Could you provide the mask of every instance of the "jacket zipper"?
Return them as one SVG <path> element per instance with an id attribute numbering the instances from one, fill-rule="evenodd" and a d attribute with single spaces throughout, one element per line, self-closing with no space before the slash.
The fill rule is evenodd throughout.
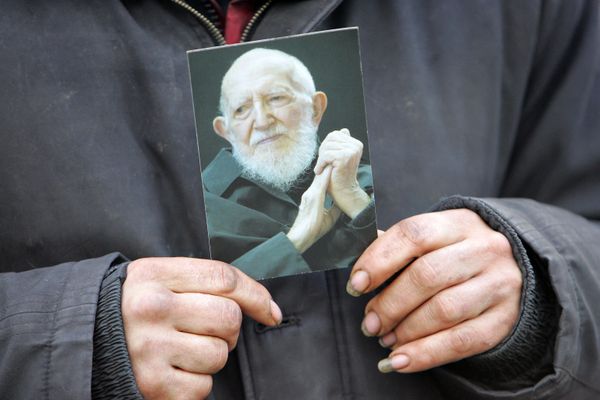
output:
<path id="1" fill-rule="evenodd" d="M 226 41 L 223 35 L 215 25 L 205 16 L 183 0 L 170 0 L 192 14 L 202 23 L 217 45 L 227 45 Z M 267 0 L 254 14 L 244 29 L 241 36 L 240 42 L 245 42 L 248 38 L 251 30 L 261 16 L 266 10 L 272 2 L 274 0 Z"/>

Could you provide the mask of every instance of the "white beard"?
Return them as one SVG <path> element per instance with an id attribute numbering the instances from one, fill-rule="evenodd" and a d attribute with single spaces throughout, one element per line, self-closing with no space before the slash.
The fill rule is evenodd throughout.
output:
<path id="1" fill-rule="evenodd" d="M 249 156 L 240 151 L 234 143 L 233 148 L 233 155 L 242 168 L 242 176 L 247 179 L 267 184 L 285 192 L 289 190 L 294 183 L 310 166 L 317 152 L 317 128 L 312 122 L 309 114 L 302 122 L 296 133 L 295 143 L 283 151 L 269 145 L 257 148 L 253 155 Z M 276 134 L 288 134 L 287 129 L 279 124 L 269 131 L 264 133 L 264 137 L 269 137 Z M 290 140 L 285 137 L 278 140 Z"/>

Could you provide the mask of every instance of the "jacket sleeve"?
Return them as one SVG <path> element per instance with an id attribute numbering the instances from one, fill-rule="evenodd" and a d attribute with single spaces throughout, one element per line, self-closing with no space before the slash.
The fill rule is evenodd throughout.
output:
<path id="1" fill-rule="evenodd" d="M 285 233 L 281 232 L 268 239 L 231 262 L 231 264 L 237 267 L 249 275 L 258 279 L 309 272 L 312 271 L 310 267 L 289 239 Z"/>
<path id="2" fill-rule="evenodd" d="M 110 267 L 123 261 L 118 254 L 110 254 L 99 258 L 67 263 L 20 273 L 0 273 L 0 384 L 1 398 L 22 399 L 46 398 L 53 399 L 87 399 L 91 397 L 92 366 L 94 325 L 99 291 L 105 274 Z"/>
<path id="3" fill-rule="evenodd" d="M 501 357 L 494 358 L 485 353 L 470 360 L 471 371 L 464 374 L 453 375 L 447 371 L 439 371 L 440 377 L 458 397 L 490 399 L 503 398 L 528 399 L 539 395 L 545 399 L 594 399 L 600 397 L 600 388 L 596 379 L 600 374 L 598 359 L 600 355 L 600 314 L 597 310 L 600 299 L 600 228 L 597 223 L 560 208 L 526 199 L 462 199 L 453 198 L 442 203 L 442 208 L 455 208 L 459 205 L 471 209 L 478 208 L 473 204 L 479 204 L 498 219 L 508 224 L 531 259 L 538 266 L 536 283 L 542 284 L 544 280 L 550 285 L 559 307 L 558 327 L 554 328 L 547 304 L 536 303 L 524 293 L 522 315 L 511 337 L 493 351 Z M 525 374 L 523 363 L 539 370 L 546 370 L 546 374 L 525 385 L 519 385 L 519 376 L 513 376 L 512 391 L 498 384 L 504 373 L 501 368 L 512 368 Z M 473 368 L 487 369 L 489 376 L 482 381 L 467 379 L 473 376 Z M 553 337 L 549 340 L 540 333 L 544 323 Z M 531 274 L 525 281 L 533 282 Z M 513 356 L 513 364 L 508 363 Z"/>
<path id="4" fill-rule="evenodd" d="M 318 241 L 304 254 L 299 253 L 285 233 L 281 232 L 263 242 L 233 261 L 232 264 L 253 277 L 268 278 L 310 272 L 323 269 L 346 267 L 352 264 L 360 254 L 376 236 L 375 217 L 375 206 L 373 201 L 356 218 L 338 222 L 331 234 L 326 235 Z"/>
<path id="5" fill-rule="evenodd" d="M 502 198 L 478 200 L 515 232 L 536 268 L 536 274 L 551 287 L 559 308 L 559 315 L 546 362 L 548 373 L 524 386 L 503 390 L 493 385 L 484 385 L 442 372 L 441 377 L 460 398 L 495 398 L 593 399 L 600 398 L 600 363 L 600 313 L 597 308 L 600 303 L 600 116 L 600 60 L 599 3 L 595 1 L 553 2 L 543 2 L 540 13 L 538 45 L 520 125 L 501 193 Z M 544 347 L 530 336 L 531 344 Z"/>

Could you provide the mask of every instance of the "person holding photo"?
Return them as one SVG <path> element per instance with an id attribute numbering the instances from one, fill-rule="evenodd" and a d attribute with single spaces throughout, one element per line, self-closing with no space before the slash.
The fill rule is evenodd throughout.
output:
<path id="1" fill-rule="evenodd" d="M 452 399 L 597 399 L 600 395 L 600 312 L 600 113 L 600 3 L 595 0 L 508 1 L 434 0 L 376 1 L 345 0 L 215 1 L 188 0 L 58 1 L 46 2 L 6 0 L 0 7 L 0 135 L 0 397 L 10 399 Z M 232 265 L 207 259 L 206 235 L 186 50 L 347 26 L 359 26 L 372 159 L 383 162 L 372 174 L 377 183 L 378 221 L 384 232 L 361 254 L 353 267 L 257 282 Z M 339 192 L 354 176 L 357 153 L 341 162 L 321 151 L 296 196 L 315 188 L 321 229 L 305 234 L 281 233 L 298 254 L 334 222 L 355 221 L 369 206 L 363 193 L 350 184 L 359 206 L 347 208 Z M 232 112 L 255 114 L 294 98 L 274 97 L 268 105 L 261 96 L 246 109 L 242 100 Z M 320 209 L 324 189 L 337 208 Z M 356 144 L 340 131 L 332 139 Z M 368 196 L 358 164 L 356 180 Z"/>

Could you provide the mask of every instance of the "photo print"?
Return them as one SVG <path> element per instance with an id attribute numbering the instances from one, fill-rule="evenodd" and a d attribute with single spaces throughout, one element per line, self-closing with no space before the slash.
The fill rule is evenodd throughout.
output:
<path id="1" fill-rule="evenodd" d="M 193 51 L 188 52 L 211 258 L 230 263 L 254 278 L 261 279 L 351 266 L 377 235 L 373 182 L 370 164 L 357 28 L 351 28 Z"/>

